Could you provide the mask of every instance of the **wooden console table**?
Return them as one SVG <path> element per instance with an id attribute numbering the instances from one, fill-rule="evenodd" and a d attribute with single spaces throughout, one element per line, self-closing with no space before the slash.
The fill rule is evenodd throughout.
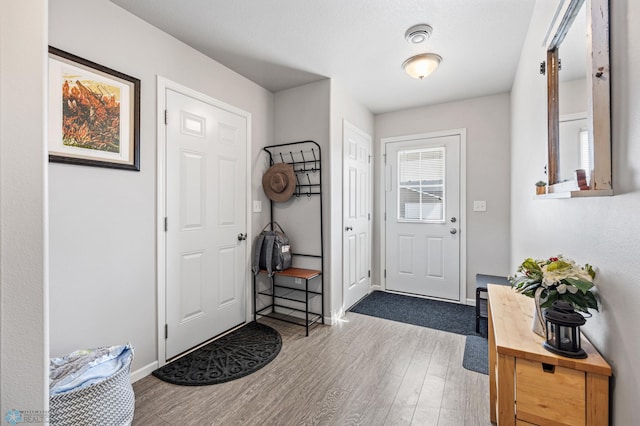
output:
<path id="1" fill-rule="evenodd" d="M 490 385 L 490 418 L 500 426 L 511 425 L 588 425 L 599 426 L 609 424 L 609 379 L 612 369 L 588 340 L 582 335 L 582 347 L 589 356 L 584 359 L 573 359 L 553 354 L 542 347 L 544 339 L 531 331 L 534 303 L 532 299 L 515 292 L 509 287 L 490 284 L 488 288 L 488 330 Z"/>

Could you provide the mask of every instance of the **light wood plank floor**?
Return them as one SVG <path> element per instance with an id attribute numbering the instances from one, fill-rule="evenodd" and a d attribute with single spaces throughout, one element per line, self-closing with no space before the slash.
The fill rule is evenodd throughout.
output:
<path id="1" fill-rule="evenodd" d="M 136 405 L 134 425 L 408 425 L 489 425 L 488 376 L 463 369 L 462 364 L 465 340 L 463 336 L 348 312 L 343 322 L 335 326 L 318 326 L 305 338 L 303 328 L 267 319 L 258 320 L 277 329 L 283 337 L 283 348 L 276 359 L 256 373 L 238 380 L 213 386 L 187 387 L 172 385 L 149 376 L 135 383 Z"/>

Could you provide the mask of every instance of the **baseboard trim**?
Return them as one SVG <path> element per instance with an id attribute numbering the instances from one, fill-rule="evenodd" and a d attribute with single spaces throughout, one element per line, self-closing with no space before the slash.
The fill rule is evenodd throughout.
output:
<path id="1" fill-rule="evenodd" d="M 466 299 L 466 304 L 471 306 L 475 306 L 476 304 L 476 300 L 474 299 Z"/>
<path id="2" fill-rule="evenodd" d="M 324 320 L 324 324 L 327 325 L 332 326 L 336 325 L 339 319 L 337 319 L 333 317 L 329 317 L 325 316 Z"/>
<path id="3" fill-rule="evenodd" d="M 130 380 L 132 384 L 138 381 L 149 375 L 158 368 L 158 360 L 148 364 L 131 373 Z"/>

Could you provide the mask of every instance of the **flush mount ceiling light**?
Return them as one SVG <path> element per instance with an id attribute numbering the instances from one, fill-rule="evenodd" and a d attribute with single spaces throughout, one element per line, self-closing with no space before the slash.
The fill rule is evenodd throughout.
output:
<path id="1" fill-rule="evenodd" d="M 436 54 L 431 53 L 427 53 L 414 56 L 406 60 L 402 65 L 403 69 L 412 77 L 421 80 L 431 74 L 438 67 L 442 60 L 442 57 Z"/>
<path id="2" fill-rule="evenodd" d="M 408 42 L 413 44 L 417 44 L 421 43 L 425 41 L 429 38 L 433 31 L 432 27 L 426 24 L 419 24 L 409 28 L 405 33 L 405 37 Z"/>

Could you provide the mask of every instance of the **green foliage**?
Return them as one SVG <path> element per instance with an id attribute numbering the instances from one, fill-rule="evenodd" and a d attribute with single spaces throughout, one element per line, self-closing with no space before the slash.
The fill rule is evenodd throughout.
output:
<path id="1" fill-rule="evenodd" d="M 580 290 L 583 294 L 588 292 L 590 289 L 594 287 L 593 283 L 586 281 L 578 279 L 571 278 L 567 278 L 562 281 L 571 285 L 572 285 Z"/>

